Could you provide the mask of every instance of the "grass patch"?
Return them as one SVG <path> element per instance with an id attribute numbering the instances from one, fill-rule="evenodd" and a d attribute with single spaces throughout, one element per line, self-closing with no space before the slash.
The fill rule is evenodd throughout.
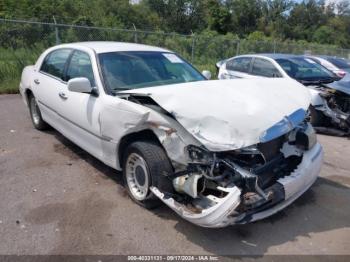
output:
<path id="1" fill-rule="evenodd" d="M 20 77 L 13 79 L 5 79 L 5 80 L 0 82 L 0 94 L 14 94 L 19 93 L 19 87 Z"/>
<path id="2" fill-rule="evenodd" d="M 19 92 L 19 87 L 20 79 L 23 68 L 27 65 L 33 64 L 36 60 L 42 49 L 43 48 L 35 48 L 31 49 L 21 48 L 16 49 L 8 48 L 0 48 L 0 94 L 11 94 Z"/>

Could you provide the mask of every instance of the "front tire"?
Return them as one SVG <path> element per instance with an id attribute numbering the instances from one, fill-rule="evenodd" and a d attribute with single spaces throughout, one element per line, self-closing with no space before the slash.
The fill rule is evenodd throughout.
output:
<path id="1" fill-rule="evenodd" d="M 166 177 L 174 172 L 170 162 L 162 147 L 153 142 L 143 141 L 139 142 L 134 142 L 128 146 L 124 155 L 123 164 L 123 177 L 125 185 L 129 195 L 133 201 L 142 206 L 149 209 L 157 207 L 162 203 L 150 190 L 151 185 L 157 187 L 160 191 L 173 193 L 173 188 L 171 180 Z"/>
<path id="2" fill-rule="evenodd" d="M 33 95 L 29 95 L 29 100 L 28 98 L 29 105 L 29 109 L 32 122 L 34 127 L 39 130 L 45 130 L 49 127 L 47 123 L 43 120 L 41 113 L 41 112 L 38 106 L 35 98 Z"/>

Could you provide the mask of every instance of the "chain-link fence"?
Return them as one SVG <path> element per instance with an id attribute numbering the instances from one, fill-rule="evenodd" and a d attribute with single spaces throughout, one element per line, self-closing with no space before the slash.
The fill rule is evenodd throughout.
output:
<path id="1" fill-rule="evenodd" d="M 215 69 L 215 63 L 220 60 L 240 54 L 255 53 L 287 53 L 300 54 L 309 53 L 327 55 L 334 55 L 348 58 L 350 55 L 350 50 L 344 49 L 340 49 L 334 46 L 305 43 L 298 43 L 287 41 L 282 42 L 277 40 L 265 41 L 256 41 L 245 39 L 239 39 L 232 35 L 219 35 L 210 33 L 198 35 L 194 34 L 190 35 L 182 35 L 174 33 L 167 33 L 161 32 L 100 27 L 38 22 L 36 21 L 0 19 L 0 92 L 6 92 L 7 89 L 11 90 L 17 88 L 20 74 L 24 66 L 35 62 L 40 53 L 47 48 L 56 44 L 81 41 L 111 41 L 132 42 L 163 47 L 177 52 L 183 57 L 192 62 L 199 70 L 208 69 L 214 73 Z"/>

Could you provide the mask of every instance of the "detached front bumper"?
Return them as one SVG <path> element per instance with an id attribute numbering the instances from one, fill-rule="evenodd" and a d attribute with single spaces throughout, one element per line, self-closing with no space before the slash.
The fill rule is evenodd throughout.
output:
<path id="1" fill-rule="evenodd" d="M 165 195 L 156 188 L 151 188 L 151 191 L 167 205 L 182 217 L 190 222 L 200 226 L 213 228 L 222 227 L 234 224 L 242 224 L 262 219 L 276 213 L 289 205 L 307 190 L 315 181 L 320 171 L 323 160 L 323 149 L 318 142 L 312 149 L 304 153 L 302 161 L 290 175 L 279 179 L 275 184 L 282 192 L 279 199 L 275 202 L 260 207 L 255 211 L 251 211 L 244 213 L 238 213 L 235 209 L 239 206 L 241 199 L 241 193 L 240 189 L 236 187 L 228 188 L 218 188 L 228 194 L 223 198 L 217 198 L 210 196 L 217 204 L 198 213 L 193 212 L 177 202 L 172 198 Z"/>

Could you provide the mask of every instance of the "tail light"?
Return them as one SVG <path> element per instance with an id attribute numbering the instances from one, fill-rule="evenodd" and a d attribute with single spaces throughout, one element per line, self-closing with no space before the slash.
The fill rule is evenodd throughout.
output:
<path id="1" fill-rule="evenodd" d="M 342 78 L 346 75 L 346 72 L 342 70 L 338 70 L 340 71 L 336 71 L 336 75 Z"/>

